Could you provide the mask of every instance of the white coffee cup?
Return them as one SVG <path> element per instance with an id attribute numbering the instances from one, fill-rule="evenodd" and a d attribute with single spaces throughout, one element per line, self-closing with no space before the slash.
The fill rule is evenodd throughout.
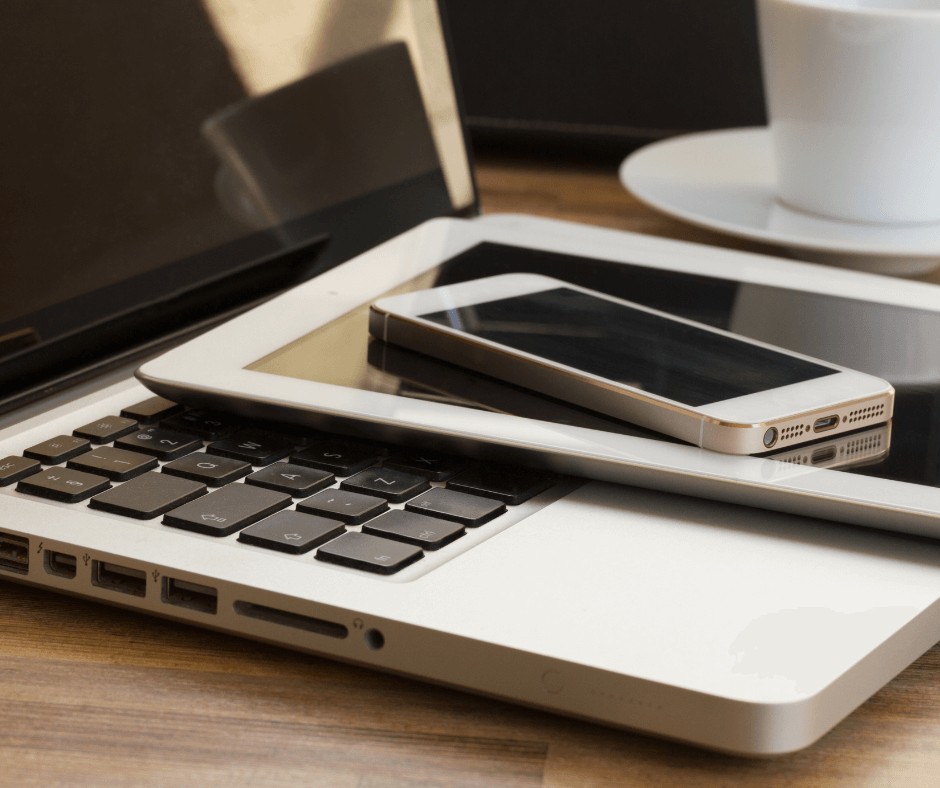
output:
<path id="1" fill-rule="evenodd" d="M 891 224 L 940 222 L 940 0 L 757 0 L 765 89 L 778 177 L 778 198 L 791 208 L 845 221 Z"/>

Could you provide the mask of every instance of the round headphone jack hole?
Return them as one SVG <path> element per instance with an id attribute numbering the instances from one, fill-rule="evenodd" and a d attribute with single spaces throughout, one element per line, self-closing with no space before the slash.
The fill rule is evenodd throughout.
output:
<path id="1" fill-rule="evenodd" d="M 374 651 L 382 649 L 385 644 L 385 639 L 383 634 L 378 629 L 369 629 L 364 634 L 365 641 L 368 648 Z"/>
<path id="2" fill-rule="evenodd" d="M 777 441 L 778 437 L 778 429 L 771 427 L 765 431 L 763 438 L 763 443 L 765 447 L 769 449 L 773 447 Z"/>

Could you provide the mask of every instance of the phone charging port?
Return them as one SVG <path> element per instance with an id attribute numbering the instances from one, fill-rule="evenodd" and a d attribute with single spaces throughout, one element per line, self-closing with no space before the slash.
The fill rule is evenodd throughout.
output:
<path id="1" fill-rule="evenodd" d="M 838 415 L 832 415 L 820 418 L 815 421 L 813 427 L 813 431 L 817 433 L 830 430 L 838 426 L 840 419 Z"/>

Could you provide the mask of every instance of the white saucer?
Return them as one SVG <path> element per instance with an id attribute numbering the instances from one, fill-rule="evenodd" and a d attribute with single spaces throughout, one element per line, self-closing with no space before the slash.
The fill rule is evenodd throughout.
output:
<path id="1" fill-rule="evenodd" d="M 832 220 L 787 208 L 775 198 L 776 172 L 767 128 L 747 128 L 685 135 L 650 144 L 630 155 L 620 167 L 620 180 L 635 196 L 661 212 L 696 225 L 736 236 L 785 246 L 797 258 L 882 273 L 911 276 L 927 273 L 940 265 L 940 223 L 905 225 L 861 224 Z"/>

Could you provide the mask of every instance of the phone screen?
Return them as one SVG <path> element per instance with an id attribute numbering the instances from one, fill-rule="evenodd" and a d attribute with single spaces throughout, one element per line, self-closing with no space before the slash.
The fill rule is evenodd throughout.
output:
<path id="1" fill-rule="evenodd" d="M 695 407 L 839 373 L 836 369 L 796 357 L 574 289 L 562 287 L 421 315 L 428 321 L 689 406 Z"/>

